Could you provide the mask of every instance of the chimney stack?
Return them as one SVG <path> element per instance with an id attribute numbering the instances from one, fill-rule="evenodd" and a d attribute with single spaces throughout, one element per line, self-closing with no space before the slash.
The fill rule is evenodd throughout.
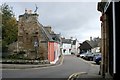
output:
<path id="1" fill-rule="evenodd" d="M 92 37 L 90 37 L 90 41 L 92 41 Z"/>
<path id="2" fill-rule="evenodd" d="M 27 9 L 25 9 L 25 13 L 27 13 Z"/>
<path id="3" fill-rule="evenodd" d="M 32 10 L 29 10 L 28 13 L 31 14 L 32 14 Z"/>

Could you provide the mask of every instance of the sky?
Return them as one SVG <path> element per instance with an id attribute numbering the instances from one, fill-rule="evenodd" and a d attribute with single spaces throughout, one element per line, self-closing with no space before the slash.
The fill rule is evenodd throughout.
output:
<path id="1" fill-rule="evenodd" d="M 24 14 L 26 8 L 27 9 L 31 9 L 34 13 L 35 7 L 36 9 L 35 5 L 36 3 L 37 7 L 38 7 L 37 12 L 39 15 L 38 19 L 41 24 L 45 26 L 50 25 L 55 33 L 61 33 L 61 37 L 62 36 L 66 38 L 71 38 L 69 37 L 77 38 L 78 41 L 82 42 L 86 40 L 90 40 L 90 37 L 101 37 L 101 23 L 99 19 L 100 19 L 101 14 L 98 10 L 97 12 L 97 2 L 88 2 L 90 1 L 83 2 L 85 1 L 77 2 L 44 2 L 37 2 L 33 1 L 35 2 L 6 2 L 9 6 L 13 7 L 13 11 L 18 21 L 18 16 Z"/>

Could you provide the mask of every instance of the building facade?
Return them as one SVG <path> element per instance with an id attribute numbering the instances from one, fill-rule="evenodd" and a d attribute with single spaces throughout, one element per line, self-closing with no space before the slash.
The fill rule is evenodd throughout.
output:
<path id="1" fill-rule="evenodd" d="M 71 43 L 71 39 L 68 39 L 62 38 L 62 54 L 65 55 L 71 55 L 71 45 L 72 47 Z"/>
<path id="2" fill-rule="evenodd" d="M 115 0 L 106 0 L 106 3 L 104 0 L 100 0 L 102 1 L 98 3 L 98 11 L 102 12 L 101 13 L 100 22 L 101 20 L 101 31 L 102 35 L 101 33 L 102 41 L 102 47 L 101 51 L 102 53 L 102 57 L 101 70 L 100 68 L 101 74 L 104 78 L 105 77 L 108 75 L 114 78 L 116 77 L 117 74 L 118 76 L 118 72 L 116 64 L 117 64 L 117 61 L 116 61 L 118 57 L 117 56 L 119 51 L 117 47 L 116 48 L 116 44 L 119 44 L 118 40 L 117 42 L 118 38 L 117 33 L 119 29 L 118 28 L 120 25 L 119 21 L 120 19 L 120 0 L 119 2 L 115 2 Z"/>
<path id="3" fill-rule="evenodd" d="M 47 59 L 47 52 L 48 54 L 47 49 L 48 51 L 47 47 L 47 44 L 48 40 L 49 40 L 47 35 L 44 29 L 43 28 L 42 24 L 39 23 L 38 18 L 39 15 L 35 13 L 29 12 L 27 11 L 29 10 L 25 10 L 25 14 L 19 16 L 18 29 L 18 42 L 17 51 L 23 51 L 25 52 L 25 56 L 31 59 L 39 58 L 43 59 Z"/>
<path id="4" fill-rule="evenodd" d="M 79 42 L 76 38 L 75 40 L 72 40 L 71 47 L 71 53 L 75 53 L 73 54 L 78 55 L 80 54 L 80 50 L 79 46 L 80 46 Z"/>
<path id="5" fill-rule="evenodd" d="M 36 13 L 32 13 L 32 11 L 30 10 L 25 10 L 25 13 L 24 14 L 19 16 L 18 27 L 18 41 L 14 44 L 17 44 L 16 48 L 17 54 L 19 54 L 24 53 L 22 57 L 25 57 L 25 59 L 32 59 L 43 60 L 47 60 L 51 63 L 56 63 L 59 58 L 60 54 L 60 43 L 61 45 L 60 40 L 61 42 L 60 37 L 60 35 L 58 34 L 56 34 L 52 31 L 52 27 L 50 26 L 43 26 L 38 20 L 38 16 L 40 16 Z M 54 37 L 52 34 L 54 33 Z M 14 49 L 13 50 L 14 52 Z"/>

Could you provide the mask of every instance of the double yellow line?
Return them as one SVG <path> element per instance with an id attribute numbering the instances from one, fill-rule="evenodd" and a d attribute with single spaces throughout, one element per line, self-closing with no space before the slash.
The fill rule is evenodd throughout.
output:
<path id="1" fill-rule="evenodd" d="M 76 72 L 78 73 L 73 73 L 73 74 L 69 76 L 68 80 L 74 80 L 74 79 L 79 77 L 79 76 L 83 74 L 88 74 L 85 72 Z"/>

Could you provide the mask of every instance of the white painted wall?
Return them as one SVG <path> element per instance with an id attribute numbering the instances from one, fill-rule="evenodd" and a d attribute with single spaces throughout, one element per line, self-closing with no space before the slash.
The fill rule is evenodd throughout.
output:
<path id="1" fill-rule="evenodd" d="M 71 44 L 63 43 L 62 54 L 65 55 L 71 55 L 71 51 L 68 50 L 71 49 Z M 63 50 L 66 49 L 66 51 L 64 53 Z"/>
<path id="2" fill-rule="evenodd" d="M 79 40 L 78 42 L 77 40 L 75 45 L 72 45 L 72 47 L 71 52 L 75 54 L 79 54 L 80 50 L 78 49 L 79 45 Z"/>
<path id="3" fill-rule="evenodd" d="M 99 52 L 100 52 L 100 47 L 94 47 L 96 48 L 92 48 L 91 51 L 92 53 Z"/>

